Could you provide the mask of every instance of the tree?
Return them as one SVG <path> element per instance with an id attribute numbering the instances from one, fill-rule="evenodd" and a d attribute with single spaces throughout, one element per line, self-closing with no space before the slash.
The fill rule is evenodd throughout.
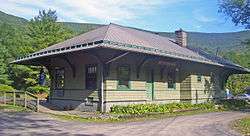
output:
<path id="1" fill-rule="evenodd" d="M 37 51 L 41 49 L 45 48 L 49 46 L 65 40 L 71 37 L 72 36 L 72 32 L 65 28 L 60 24 L 56 22 L 57 20 L 57 18 L 56 11 L 51 10 L 45 11 L 47 10 L 41 10 L 43 11 L 39 11 L 39 15 L 30 20 L 29 24 L 28 25 L 28 33 L 27 33 L 31 40 L 31 43 L 33 50 L 32 52 Z"/>
<path id="2" fill-rule="evenodd" d="M 225 15 L 230 17 L 232 21 L 233 23 L 234 21 L 235 25 L 243 25 L 246 29 L 250 29 L 250 0 L 219 0 L 219 5 L 220 7 L 219 12 L 224 13 Z"/>
<path id="3" fill-rule="evenodd" d="M 29 21 L 27 29 L 26 36 L 29 42 L 30 43 L 26 46 L 21 46 L 22 48 L 21 53 L 18 54 L 26 54 L 40 50 L 54 44 L 65 40 L 66 39 L 70 38 L 72 35 L 71 31 L 65 28 L 60 24 L 56 22 L 57 18 L 56 11 L 51 10 L 45 11 L 47 10 L 42 10 L 41 12 L 40 10 L 38 16 L 35 17 Z M 36 86 L 37 84 L 39 72 L 39 67 L 31 66 L 25 66 L 17 65 L 9 68 L 9 77 L 13 80 L 13 84 L 12 84 L 16 89 L 25 90 L 28 88 Z"/>
<path id="4" fill-rule="evenodd" d="M 250 0 L 219 0 L 219 5 L 220 7 L 219 12 L 222 13 L 231 18 L 232 22 L 237 26 L 237 25 L 241 25 L 245 27 L 246 29 L 250 29 Z M 247 68 L 250 68 L 250 40 L 248 40 L 242 43 L 245 45 L 245 49 L 240 51 L 232 51 L 224 53 L 223 56 L 224 57 L 233 61 L 234 62 L 239 64 Z M 234 75 L 230 76 L 228 80 L 226 85 L 229 89 L 233 91 L 232 93 L 235 94 L 243 93 L 245 88 L 250 85 L 250 76 L 249 74 L 241 75 L 237 74 L 239 75 Z"/>
<path id="5" fill-rule="evenodd" d="M 28 26 L 21 31 L 13 26 L 9 24 L 4 24 L 0 25 L 0 84 L 9 85 L 13 86 L 15 89 L 22 90 L 26 90 L 31 87 L 37 86 L 37 83 L 39 71 L 39 67 L 32 66 L 16 65 L 9 65 L 9 62 L 13 60 L 17 57 L 23 56 L 62 41 L 68 38 L 72 35 L 70 31 L 66 29 L 60 24 L 56 22 L 57 20 L 56 11 L 49 10 L 47 11 L 43 10 L 38 12 L 40 13 L 28 22 Z M 48 84 L 45 85 L 48 86 Z"/>

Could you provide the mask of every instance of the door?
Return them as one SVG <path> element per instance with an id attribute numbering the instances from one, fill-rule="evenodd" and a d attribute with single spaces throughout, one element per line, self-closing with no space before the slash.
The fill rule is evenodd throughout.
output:
<path id="1" fill-rule="evenodd" d="M 153 89 L 154 91 L 154 79 L 153 75 L 154 73 L 153 69 L 149 69 L 146 74 L 147 81 L 146 82 L 146 87 L 148 100 L 153 100 L 154 94 Z"/>

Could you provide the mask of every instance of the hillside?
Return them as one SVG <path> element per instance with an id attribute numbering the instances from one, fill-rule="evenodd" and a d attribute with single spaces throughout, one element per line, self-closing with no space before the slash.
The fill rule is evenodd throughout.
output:
<path id="1" fill-rule="evenodd" d="M 61 23 L 67 28 L 71 30 L 77 34 L 84 33 L 94 29 L 98 27 L 103 26 L 103 25 L 98 24 L 82 23 L 65 22 L 64 22 L 59 22 Z"/>
<path id="2" fill-rule="evenodd" d="M 236 49 L 240 51 L 240 50 L 244 49 L 244 47 L 241 43 L 245 41 L 246 39 L 250 39 L 250 31 L 239 31 L 241 32 L 221 33 L 208 33 L 192 32 L 188 32 L 188 42 L 189 46 L 196 47 L 200 47 L 204 49 L 210 50 L 214 52 L 219 47 L 221 51 L 226 52 L 224 51 L 234 50 Z M 82 23 L 64 22 L 58 22 L 62 24 L 67 28 L 71 30 L 76 34 L 84 33 L 91 30 L 104 25 L 99 24 Z M 28 22 L 26 19 L 11 15 L 5 13 L 0 11 L 0 24 L 5 23 L 11 24 L 13 26 L 18 29 L 25 28 Z M 174 38 L 174 33 L 166 32 L 155 32 L 153 33 L 157 33 L 160 35 L 169 37 Z"/>
<path id="3" fill-rule="evenodd" d="M 210 50 L 214 51 L 218 48 L 222 51 L 237 50 L 235 49 L 240 50 L 244 48 L 244 44 L 241 44 L 248 39 L 250 39 L 250 31 L 248 30 L 249 31 L 245 31 L 226 33 L 208 33 L 192 32 L 188 32 L 188 44 L 193 47 L 201 47 L 201 48 Z M 160 32 L 160 35 L 169 37 L 174 38 L 174 33 Z"/>
<path id="4" fill-rule="evenodd" d="M 1 11 L 0 12 L 0 24 L 6 23 L 11 25 L 17 28 L 24 28 L 28 22 L 26 19 L 22 18 L 12 15 L 7 14 Z"/>

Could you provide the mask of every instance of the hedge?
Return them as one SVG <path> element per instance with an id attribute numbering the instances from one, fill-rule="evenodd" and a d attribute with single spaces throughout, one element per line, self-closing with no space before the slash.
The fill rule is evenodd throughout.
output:
<path id="1" fill-rule="evenodd" d="M 112 106 L 111 109 L 110 113 L 121 114 L 134 114 L 139 115 L 147 113 L 171 113 L 180 110 L 187 110 L 202 109 L 206 110 L 215 109 L 215 104 L 213 103 L 203 103 L 199 104 L 183 103 L 172 103 L 170 104 L 135 104 L 124 106 L 118 106 L 120 105 Z"/>
<path id="2" fill-rule="evenodd" d="M 238 110 L 243 109 L 250 108 L 250 104 L 249 104 L 244 100 L 230 99 L 226 99 L 228 100 L 221 100 L 217 103 L 221 105 L 222 105 L 223 108 L 227 110 Z"/>

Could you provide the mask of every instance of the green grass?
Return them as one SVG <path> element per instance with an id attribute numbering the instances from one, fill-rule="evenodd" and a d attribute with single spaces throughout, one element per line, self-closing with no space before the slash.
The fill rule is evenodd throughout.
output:
<path id="1" fill-rule="evenodd" d="M 247 117 L 237 120 L 233 123 L 233 127 L 242 134 L 246 136 L 250 136 L 250 116 L 247 116 Z"/>
<path id="2" fill-rule="evenodd" d="M 25 108 L 20 106 L 8 105 L 9 104 L 6 105 L 0 104 L 0 111 L 4 110 L 2 111 L 15 112 L 22 112 L 29 111 Z"/>
<path id="3" fill-rule="evenodd" d="M 97 118 L 84 118 L 77 115 L 59 115 L 51 114 L 52 117 L 61 120 L 71 121 L 84 122 L 89 122 L 106 123 L 124 122 L 127 122 L 141 121 L 148 120 L 163 119 L 165 118 L 181 116 L 188 115 L 193 115 L 205 113 L 214 112 L 218 112 L 221 110 L 196 110 L 192 111 L 180 112 L 168 113 L 164 113 L 146 114 L 138 116 L 123 116 L 115 118 L 109 118 L 105 119 Z"/>

